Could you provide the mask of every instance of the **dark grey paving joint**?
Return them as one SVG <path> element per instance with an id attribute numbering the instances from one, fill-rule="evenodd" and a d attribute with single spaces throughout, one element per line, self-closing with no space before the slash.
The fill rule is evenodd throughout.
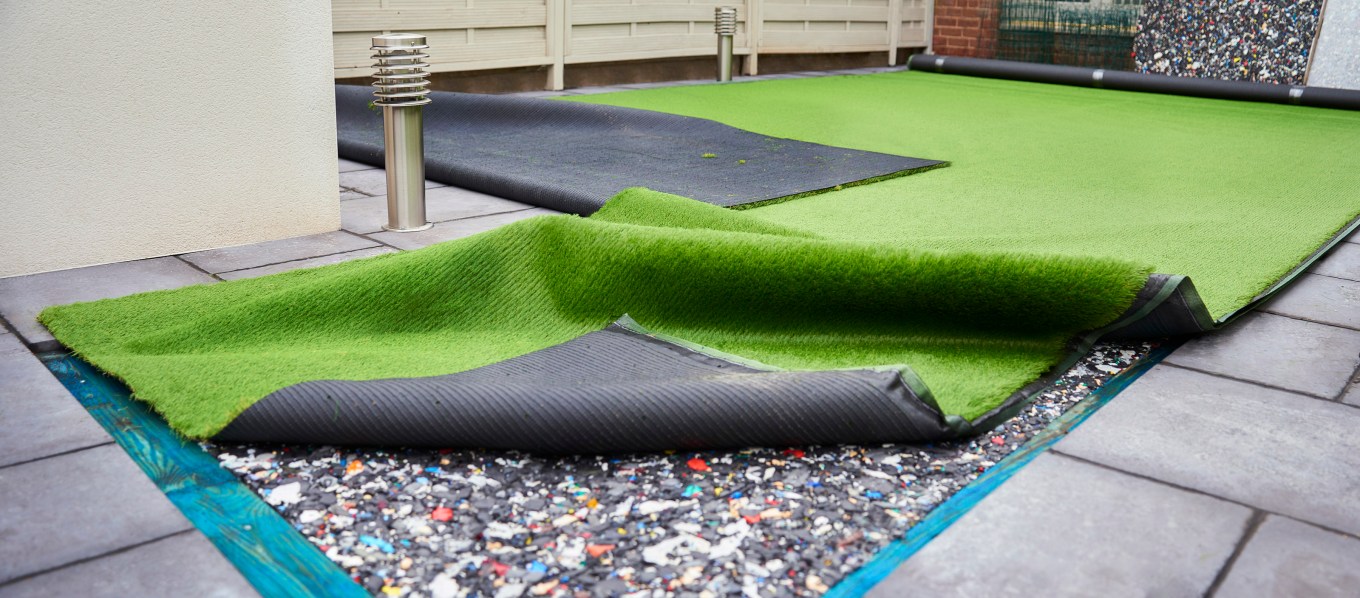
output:
<path id="1" fill-rule="evenodd" d="M 1180 368 L 1156 366 L 1056 446 L 1053 450 L 1120 470 L 1349 533 L 1360 533 L 1360 510 L 1356 509 L 1355 471 L 1360 471 L 1360 453 L 1353 449 L 1354 430 L 1360 429 L 1360 411 L 1353 407 Z"/>
<path id="2" fill-rule="evenodd" d="M 193 528 L 191 524 L 117 445 L 108 445 L 0 469 L 0 539 L 0 583 L 94 557 Z"/>
<path id="3" fill-rule="evenodd" d="M 1168 363 L 1248 381 L 1269 385 L 1330 400 L 1344 387 L 1360 361 L 1360 331 L 1353 330 L 1266 313 L 1259 312 L 1247 315 L 1225 330 L 1205 335 L 1188 342 L 1166 359 Z"/>
<path id="4" fill-rule="evenodd" d="M 1035 592 L 1055 596 L 1122 595 L 1203 595 L 1240 540 L 1252 511 L 1206 495 L 1192 493 L 1047 452 L 1035 460 L 931 542 L 869 592 L 870 597 L 1027 595 Z"/>

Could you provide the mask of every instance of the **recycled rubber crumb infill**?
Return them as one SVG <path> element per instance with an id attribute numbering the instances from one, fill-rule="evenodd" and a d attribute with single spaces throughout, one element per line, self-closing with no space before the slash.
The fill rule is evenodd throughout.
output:
<path id="1" fill-rule="evenodd" d="M 618 596 L 646 589 L 652 595 L 819 595 L 864 564 L 936 507 L 1116 374 L 1147 355 L 1153 343 L 1100 344 L 1017 416 L 976 439 L 921 446 L 891 445 L 545 458 L 520 453 L 358 449 L 327 446 L 205 445 L 219 460 L 270 503 L 313 544 L 375 595 L 484 596 Z"/>

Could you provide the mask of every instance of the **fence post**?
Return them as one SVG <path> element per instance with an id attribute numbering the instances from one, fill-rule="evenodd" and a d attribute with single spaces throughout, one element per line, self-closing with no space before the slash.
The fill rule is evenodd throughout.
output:
<path id="1" fill-rule="evenodd" d="M 746 0 L 746 14 L 745 27 L 748 53 L 744 63 L 744 74 L 748 76 L 758 76 L 758 60 L 760 39 L 763 28 L 763 0 Z"/>
<path id="2" fill-rule="evenodd" d="M 566 0 L 548 0 L 545 30 L 551 60 L 546 87 L 550 90 L 557 91 L 564 89 L 564 63 L 566 40 L 570 32 L 570 23 L 567 17 Z"/>
<path id="3" fill-rule="evenodd" d="M 900 45 L 900 40 L 902 24 L 902 6 L 903 0 L 890 0 L 888 12 L 888 66 L 895 66 L 898 46 Z"/>
<path id="4" fill-rule="evenodd" d="M 925 32 L 926 54 L 934 54 L 933 50 L 935 7 L 935 0 L 925 0 L 925 20 L 924 24 Z"/>

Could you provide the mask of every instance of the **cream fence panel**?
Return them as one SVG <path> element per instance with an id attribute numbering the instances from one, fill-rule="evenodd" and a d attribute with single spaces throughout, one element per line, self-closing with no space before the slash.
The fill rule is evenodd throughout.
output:
<path id="1" fill-rule="evenodd" d="M 547 89 L 561 89 L 567 65 L 712 55 L 716 50 L 712 11 L 718 6 L 736 6 L 740 25 L 734 43 L 736 54 L 746 55 L 746 75 L 756 75 L 759 54 L 885 52 L 887 65 L 895 64 L 897 49 L 928 47 L 933 0 L 332 0 L 335 71 L 336 78 L 371 76 L 370 37 L 396 31 L 422 32 L 429 37 L 431 72 L 466 71 L 539 66 L 548 66 Z"/>

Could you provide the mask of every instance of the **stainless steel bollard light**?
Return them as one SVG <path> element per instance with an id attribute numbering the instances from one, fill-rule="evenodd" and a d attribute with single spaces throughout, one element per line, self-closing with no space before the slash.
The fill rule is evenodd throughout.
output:
<path id="1" fill-rule="evenodd" d="M 388 223 L 381 228 L 388 231 L 409 232 L 425 230 L 434 225 L 426 221 L 423 144 L 423 106 L 430 103 L 425 59 L 429 55 L 421 51 L 428 48 L 425 36 L 411 33 L 395 33 L 372 37 L 372 49 L 375 53 L 375 105 L 381 107 L 383 112 L 388 214 Z"/>
<path id="2" fill-rule="evenodd" d="M 715 7 L 715 32 L 718 37 L 718 72 L 717 81 L 724 82 L 732 80 L 733 52 L 733 40 L 737 27 L 737 9 L 733 7 Z"/>

